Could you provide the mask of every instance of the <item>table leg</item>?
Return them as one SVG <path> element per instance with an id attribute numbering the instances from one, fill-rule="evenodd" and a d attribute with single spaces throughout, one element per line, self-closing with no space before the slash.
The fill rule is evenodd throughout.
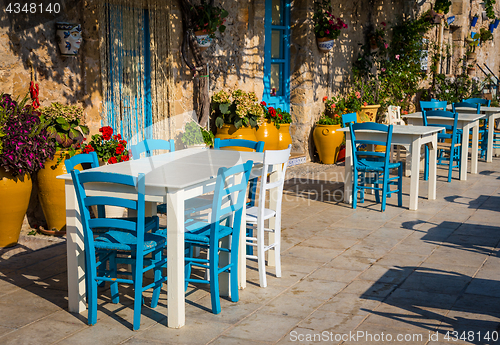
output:
<path id="1" fill-rule="evenodd" d="M 344 185 L 344 203 L 351 203 L 352 197 L 352 185 L 353 181 L 352 170 L 352 151 L 350 133 L 345 131 L 346 135 L 346 141 L 345 162 Z"/>
<path id="2" fill-rule="evenodd" d="M 68 307 L 69 311 L 79 313 L 86 310 L 85 297 L 85 257 L 82 227 L 78 204 L 72 180 L 65 180 L 65 187 L 66 211 L 67 252 L 68 293 Z"/>
<path id="3" fill-rule="evenodd" d="M 167 266 L 168 286 L 167 294 L 168 312 L 168 316 L 167 323 L 169 328 L 179 328 L 185 326 L 185 288 L 184 265 L 184 189 L 170 190 L 167 194 L 167 256 L 168 262 Z"/>
<path id="4" fill-rule="evenodd" d="M 429 151 L 429 169 L 428 174 L 429 172 L 428 187 L 428 200 L 436 200 L 437 171 L 437 133 L 432 134 L 432 140 L 430 144 Z"/>
<path id="5" fill-rule="evenodd" d="M 488 126 L 487 130 L 488 132 L 487 153 L 486 158 L 486 162 L 492 162 L 493 152 L 493 148 L 494 130 L 495 122 L 494 118 L 495 118 L 494 114 L 490 113 L 488 116 Z"/>
<path id="6" fill-rule="evenodd" d="M 468 153 L 469 132 L 469 128 L 470 130 L 469 123 L 461 128 L 462 130 L 462 146 L 461 159 L 460 180 L 464 180 L 463 181 L 467 180 L 467 175 Z"/>
<path id="7" fill-rule="evenodd" d="M 409 210 L 417 210 L 418 206 L 419 181 L 419 170 L 420 158 L 421 142 L 419 137 L 412 142 L 410 154 L 411 154 L 411 166 L 410 189 L 410 203 Z"/>
<path id="8" fill-rule="evenodd" d="M 479 131 L 479 121 L 475 121 L 473 128 L 472 140 L 472 144 L 471 165 L 471 174 L 477 174 L 478 172 L 478 151 Z"/>

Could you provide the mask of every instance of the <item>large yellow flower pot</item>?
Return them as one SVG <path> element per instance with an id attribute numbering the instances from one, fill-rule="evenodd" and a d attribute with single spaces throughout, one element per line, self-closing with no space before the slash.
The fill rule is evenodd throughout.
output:
<path id="1" fill-rule="evenodd" d="M 66 217 L 65 194 L 65 185 L 64 180 L 56 179 L 56 177 L 67 173 L 64 163 L 64 160 L 69 157 L 61 151 L 57 151 L 52 160 L 48 159 L 45 163 L 45 168 L 40 170 L 37 175 L 38 185 L 39 189 L 38 194 L 39 199 L 47 224 L 48 230 L 66 231 Z M 64 155 L 63 160 L 57 165 L 57 160 L 62 155 Z M 74 169 L 83 170 L 81 165 L 77 165 Z"/>
<path id="2" fill-rule="evenodd" d="M 227 139 L 244 139 L 253 141 L 257 141 L 255 128 L 247 127 L 241 127 L 238 129 L 233 125 L 228 125 L 224 124 L 222 128 L 218 128 L 216 133 L 215 138 L 218 138 L 222 140 Z M 242 147 L 229 147 L 224 149 L 234 150 L 241 151 L 254 151 L 248 148 Z"/>
<path id="3" fill-rule="evenodd" d="M 334 164 L 337 160 L 338 155 L 344 136 L 343 132 L 338 131 L 341 127 L 341 125 L 321 125 L 317 124 L 313 132 L 313 140 L 319 155 L 320 161 L 325 164 Z"/>
<path id="4" fill-rule="evenodd" d="M 366 106 L 362 106 L 360 112 L 359 110 L 357 114 L 358 122 L 376 122 L 376 118 L 378 110 L 380 106 L 381 105 L 368 105 Z"/>
<path id="5" fill-rule="evenodd" d="M 256 135 L 257 141 L 264 141 L 265 143 L 264 150 L 278 150 L 278 130 L 274 124 L 271 120 L 267 120 L 259 126 L 256 131 Z"/>
<path id="6" fill-rule="evenodd" d="M 292 144 L 292 139 L 290 133 L 290 124 L 280 124 L 280 128 L 278 130 L 278 148 L 276 149 L 280 150 L 287 149 L 290 144 Z"/>
<path id="7" fill-rule="evenodd" d="M 24 217 L 28 207 L 32 188 L 32 180 L 28 173 L 22 177 L 14 177 L 2 168 L 0 168 L 0 200 L 1 204 L 0 209 L 0 247 L 9 247 L 17 244 L 21 230 Z"/>

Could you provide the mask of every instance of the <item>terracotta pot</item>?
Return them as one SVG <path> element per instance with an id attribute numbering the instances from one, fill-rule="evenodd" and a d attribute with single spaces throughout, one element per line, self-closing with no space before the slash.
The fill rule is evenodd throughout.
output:
<path id="1" fill-rule="evenodd" d="M 207 34 L 202 31 L 197 31 L 195 32 L 194 32 L 200 51 L 204 51 L 209 48 L 211 44 L 212 38 L 210 38 L 208 34 Z"/>
<path id="2" fill-rule="evenodd" d="M 0 199 L 2 203 L 0 210 L 0 247 L 9 247 L 17 244 L 21 230 L 24 217 L 28 208 L 32 187 L 32 182 L 31 178 L 28 174 L 22 177 L 14 177 L 2 168 L 0 168 Z"/>
<path id="3" fill-rule="evenodd" d="M 57 151 L 52 160 L 47 160 L 45 163 L 45 168 L 40 170 L 37 175 L 38 185 L 39 190 L 38 195 L 40 202 L 47 224 L 47 230 L 66 231 L 66 215 L 65 192 L 65 184 L 64 180 L 56 179 L 56 177 L 67 173 L 64 163 L 64 160 L 70 157 L 63 151 Z M 83 170 L 82 165 L 77 165 L 74 169 Z M 57 160 L 62 155 L 63 159 L 58 165 Z"/>
<path id="4" fill-rule="evenodd" d="M 343 132 L 338 131 L 341 127 L 341 125 L 321 125 L 317 124 L 313 132 L 313 140 L 319 155 L 320 161 L 325 164 L 333 164 L 337 161 L 338 155 L 340 151 L 340 147 L 343 141 L 344 136 Z"/>
<path id="5" fill-rule="evenodd" d="M 272 121 L 268 119 L 256 129 L 256 137 L 257 141 L 264 141 L 265 143 L 264 150 L 278 150 L 278 130 Z"/>
<path id="6" fill-rule="evenodd" d="M 218 128 L 216 133 L 215 138 L 220 138 L 221 140 L 228 139 L 244 139 L 248 140 L 257 141 L 255 128 L 247 127 L 241 127 L 238 129 L 233 125 L 224 124 L 222 128 Z M 230 147 L 228 148 L 222 148 L 224 149 L 242 151 L 254 151 L 250 149 L 243 147 Z"/>
<path id="7" fill-rule="evenodd" d="M 360 111 L 357 114 L 358 122 L 376 122 L 376 118 L 378 110 L 379 106 L 381 105 L 369 105 L 365 106 L 362 106 Z"/>
<path id="8" fill-rule="evenodd" d="M 279 129 L 278 130 L 278 145 L 277 149 L 280 150 L 287 149 L 290 144 L 292 144 L 292 139 L 290 133 L 290 124 L 281 124 Z"/>
<path id="9" fill-rule="evenodd" d="M 316 38 L 317 42 L 318 48 L 320 51 L 327 52 L 329 51 L 333 48 L 334 42 L 335 41 L 329 38 L 325 37 L 320 38 L 318 37 Z"/>

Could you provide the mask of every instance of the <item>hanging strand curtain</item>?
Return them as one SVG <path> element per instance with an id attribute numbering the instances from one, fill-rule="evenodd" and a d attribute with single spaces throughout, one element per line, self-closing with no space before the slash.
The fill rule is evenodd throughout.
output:
<path id="1" fill-rule="evenodd" d="M 101 74 L 103 93 L 103 125 L 110 126 L 132 144 L 139 142 L 146 138 L 154 138 L 169 139 L 174 137 L 175 129 L 170 125 L 171 109 L 171 97 L 173 83 L 171 73 L 172 59 L 170 46 L 171 38 L 170 12 L 171 0 L 112 0 L 99 2 Z"/>

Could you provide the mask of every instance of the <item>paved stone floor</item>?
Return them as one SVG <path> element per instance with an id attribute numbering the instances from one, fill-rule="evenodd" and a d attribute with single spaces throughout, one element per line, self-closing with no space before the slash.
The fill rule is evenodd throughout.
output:
<path id="1" fill-rule="evenodd" d="M 268 268 L 268 288 L 259 288 L 255 261 L 248 261 L 248 288 L 241 291 L 239 303 L 222 300 L 222 313 L 214 316 L 210 311 L 210 296 L 205 288 L 190 287 L 187 293 L 186 326 L 178 330 L 166 328 L 166 293 L 162 294 L 159 305 L 155 310 L 144 305 L 140 331 L 132 331 L 132 290 L 121 286 L 121 304 L 110 303 L 108 290 L 101 290 L 97 325 L 87 326 L 86 311 L 80 315 L 67 312 L 66 281 L 66 250 L 64 242 L 25 237 L 17 247 L 0 250 L 0 344 L 280 344 L 289 343 L 312 344 L 322 343 L 363 344 L 493 344 L 500 335 L 500 259 L 498 250 L 500 239 L 500 159 L 495 157 L 493 163 L 480 162 L 478 175 L 468 175 L 468 181 L 458 181 L 456 174 L 450 184 L 445 181 L 445 169 L 439 169 L 437 200 L 426 200 L 426 182 L 420 181 L 419 211 L 408 211 L 408 195 L 404 195 L 404 208 L 395 207 L 396 198 L 390 198 L 387 210 L 382 214 L 372 195 L 355 210 L 340 202 L 342 187 L 343 167 L 319 167 L 309 163 L 293 170 L 285 192 L 283 206 L 283 277 L 275 278 L 273 268 Z M 404 191 L 409 191 L 409 179 L 405 178 Z"/>

